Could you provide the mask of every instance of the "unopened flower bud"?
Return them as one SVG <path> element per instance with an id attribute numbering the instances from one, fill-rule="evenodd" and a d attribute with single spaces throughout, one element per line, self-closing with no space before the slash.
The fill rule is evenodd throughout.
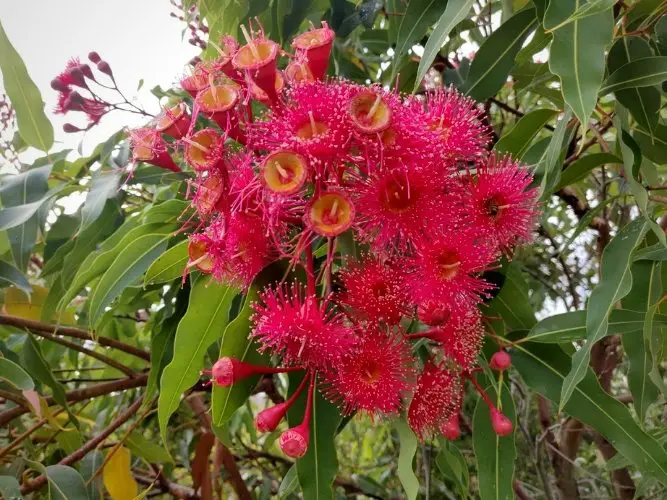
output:
<path id="1" fill-rule="evenodd" d="M 93 73 L 89 65 L 87 64 L 83 64 L 79 65 L 79 68 L 87 79 L 95 80 Z"/>
<path id="2" fill-rule="evenodd" d="M 86 85 L 83 71 L 78 67 L 72 67 L 68 72 L 68 73 L 74 82 L 74 84 L 82 87 L 86 87 Z"/>
<path id="3" fill-rule="evenodd" d="M 65 123 L 63 126 L 63 131 L 66 133 L 75 133 L 79 132 L 83 130 L 69 123 Z"/>
<path id="4" fill-rule="evenodd" d="M 236 381 L 244 377 L 238 372 L 245 372 L 242 368 L 239 370 L 235 368 L 244 366 L 245 364 L 233 358 L 227 357 L 222 357 L 212 366 L 212 376 L 215 383 L 221 386 L 230 386 Z"/>
<path id="5" fill-rule="evenodd" d="M 458 413 L 456 413 L 440 426 L 440 431 L 446 439 L 451 440 L 457 440 L 460 436 L 460 432 L 459 417 Z"/>
<path id="6" fill-rule="evenodd" d="M 288 456 L 292 458 L 300 458 L 304 456 L 308 450 L 310 434 L 309 429 L 309 425 L 305 423 L 289 429 L 280 436 L 279 443 L 281 450 Z"/>
<path id="7" fill-rule="evenodd" d="M 229 386 L 243 379 L 253 375 L 283 373 L 302 370 L 302 367 L 281 367 L 277 368 L 257 365 L 252 365 L 231 357 L 222 357 L 212 366 L 211 374 L 215 383 L 221 386 Z"/>
<path id="8" fill-rule="evenodd" d="M 498 435 L 502 437 L 506 436 L 512 433 L 513 429 L 513 425 L 509 418 L 508 419 L 505 415 L 495 408 L 491 408 L 490 413 L 491 422 L 494 432 Z"/>
<path id="9" fill-rule="evenodd" d="M 113 79 L 113 74 L 111 69 L 109 65 L 106 61 L 101 61 L 97 63 L 97 67 L 99 71 L 106 74 Z"/>
<path id="10" fill-rule="evenodd" d="M 268 408 L 260 412 L 255 418 L 255 423 L 256 427 L 259 432 L 270 432 L 274 431 L 285 416 L 289 407 L 289 403 L 285 402 Z"/>
<path id="11" fill-rule="evenodd" d="M 92 63 L 96 64 L 100 62 L 101 61 L 101 57 L 99 55 L 96 51 L 92 51 L 88 53 L 88 58 Z"/>
<path id="12" fill-rule="evenodd" d="M 69 90 L 67 85 L 57 78 L 56 78 L 52 80 L 50 84 L 52 89 L 59 92 L 65 92 Z"/>
<path id="13" fill-rule="evenodd" d="M 509 354 L 503 350 L 500 350 L 492 355 L 489 365 L 491 369 L 498 371 L 503 371 L 508 369 L 511 365 L 511 358 Z"/>

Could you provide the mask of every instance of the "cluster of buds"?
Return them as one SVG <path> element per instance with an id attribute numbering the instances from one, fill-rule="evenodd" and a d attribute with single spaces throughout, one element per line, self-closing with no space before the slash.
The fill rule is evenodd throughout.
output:
<path id="1" fill-rule="evenodd" d="M 476 103 L 447 87 L 420 96 L 407 96 L 375 85 L 367 86 L 325 76 L 334 38 L 334 32 L 325 23 L 297 36 L 288 55 L 259 31 L 244 31 L 245 45 L 228 36 L 220 41 L 218 59 L 199 63 L 180 83 L 190 97 L 165 111 L 155 125 L 133 132 L 134 159 L 162 166 L 183 163 L 197 175 L 190 191 L 198 222 L 190 222 L 188 270 L 196 269 L 230 285 L 248 288 L 261 270 L 276 260 L 284 260 L 290 269 L 303 267 L 304 281 L 271 283 L 253 305 L 251 338 L 282 363 L 280 367 L 253 366 L 231 358 L 220 358 L 209 373 L 216 385 L 229 386 L 248 376 L 302 371 L 302 382 L 285 402 L 260 412 L 255 421 L 259 431 L 274 431 L 292 403 L 308 389 L 304 421 L 282 433 L 279 443 L 287 455 L 300 458 L 308 450 L 313 394 L 318 390 L 347 414 L 363 411 L 373 416 L 395 415 L 407 410 L 408 422 L 420 438 L 437 433 L 456 439 L 466 379 L 479 390 L 500 436 L 511 432 L 511 424 L 479 387 L 474 374 L 484 332 L 480 307 L 493 288 L 482 276 L 503 254 L 510 256 L 514 246 L 530 239 L 538 208 L 530 172 L 514 160 L 487 152 L 490 134 Z M 353 240 L 360 257 L 342 257 L 338 247 L 349 248 Z M 508 366 L 507 360 L 496 359 L 498 366 Z"/>
<path id="2" fill-rule="evenodd" d="M 202 20 L 196 4 L 186 8 L 182 3 L 174 0 L 170 0 L 171 5 L 180 12 L 171 12 L 170 16 L 175 18 L 185 23 L 190 33 L 190 36 L 187 43 L 205 50 L 207 46 L 205 39 L 206 35 L 209 33 L 209 29 Z"/>
<path id="3" fill-rule="evenodd" d="M 118 88 L 113 72 L 108 62 L 104 61 L 97 52 L 93 51 L 88 54 L 88 60 L 96 68 L 99 73 L 95 73 L 90 64 L 81 62 L 78 58 L 74 58 L 69 61 L 63 71 L 51 81 L 51 87 L 59 93 L 55 113 L 64 115 L 73 112 L 82 112 L 87 118 L 88 122 L 83 128 L 67 122 L 63 127 L 64 132 L 71 133 L 86 131 L 95 126 L 108 113 L 115 110 L 120 110 L 150 116 L 149 114 L 128 100 Z M 112 93 L 117 99 L 116 103 L 98 94 L 101 90 Z"/>

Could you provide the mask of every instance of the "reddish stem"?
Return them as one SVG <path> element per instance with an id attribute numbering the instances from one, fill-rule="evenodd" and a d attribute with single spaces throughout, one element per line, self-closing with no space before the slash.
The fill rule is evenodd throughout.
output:
<path id="1" fill-rule="evenodd" d="M 438 331 L 434 329 L 433 329 L 423 332 L 418 332 L 409 334 L 405 334 L 404 337 L 408 339 L 418 339 L 427 338 L 432 339 L 434 334 Z"/>
<path id="2" fill-rule="evenodd" d="M 316 295 L 316 284 L 314 268 L 314 260 L 312 248 L 312 244 L 308 243 L 305 249 L 306 268 L 307 280 L 307 290 L 309 295 L 314 296 Z"/>
<path id="3" fill-rule="evenodd" d="M 471 373 L 466 375 L 477 391 L 480 395 L 483 400 L 491 410 L 496 409 L 494 404 L 488 395 L 482 388 L 477 381 L 475 377 Z"/>
<path id="4" fill-rule="evenodd" d="M 308 427 L 310 422 L 312 412 L 314 391 L 316 383 L 316 378 L 317 374 L 315 373 L 310 376 L 310 383 L 307 396 L 306 407 L 302 424 L 304 427 Z"/>
<path id="5" fill-rule="evenodd" d="M 307 383 L 312 377 L 310 373 L 307 373 L 295 391 L 285 402 L 288 408 L 293 404 L 303 391 Z"/>

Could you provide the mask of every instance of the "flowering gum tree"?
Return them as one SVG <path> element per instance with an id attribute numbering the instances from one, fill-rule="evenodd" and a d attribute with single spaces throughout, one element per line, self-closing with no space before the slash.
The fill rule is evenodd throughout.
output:
<path id="1" fill-rule="evenodd" d="M 37 88 L 0 28 L 0 65 L 8 98 L 0 100 L 1 134 L 17 123 L 18 134 L 0 143 L 15 172 L 0 179 L 0 280 L 3 285 L 0 337 L 0 421 L 9 431 L 0 437 L 0 493 L 9 499 L 55 488 L 65 497 L 128 499 L 142 495 L 184 498 L 432 498 L 662 498 L 667 480 L 667 453 L 662 445 L 663 362 L 665 225 L 663 187 L 666 137 L 659 113 L 666 75 L 664 8 L 651 0 L 608 2 L 381 1 L 275 2 L 171 2 L 199 54 L 187 63 L 171 88 L 153 87 L 159 109 L 130 96 L 120 70 L 95 51 L 69 60 L 47 89 L 54 115 L 66 115 L 63 133 L 82 135 L 123 112 L 141 116 L 140 126 L 126 127 L 83 157 L 53 150 L 54 135 Z M 22 163 L 27 147 L 47 153 L 31 165 Z"/>

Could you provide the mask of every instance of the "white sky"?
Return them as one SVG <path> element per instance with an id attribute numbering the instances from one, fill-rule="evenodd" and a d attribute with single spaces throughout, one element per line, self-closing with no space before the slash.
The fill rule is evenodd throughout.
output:
<path id="1" fill-rule="evenodd" d="M 95 50 L 109 63 L 120 88 L 130 100 L 135 95 L 138 102 L 151 113 L 158 112 L 158 100 L 149 92 L 156 84 L 167 88 L 178 79 L 186 64 L 199 50 L 182 38 L 181 33 L 185 24 L 169 15 L 174 9 L 167 0 L 1 0 L 0 5 L 0 20 L 10 40 L 24 60 L 30 75 L 41 91 L 47 115 L 54 125 L 56 143 L 53 152 L 67 148 L 76 149 L 83 138 L 83 154 L 91 152 L 94 146 L 125 125 L 139 125 L 143 118 L 129 113 L 115 112 L 104 118 L 101 123 L 86 134 L 65 134 L 62 130 L 63 123 L 85 124 L 85 116 L 80 113 L 70 113 L 66 117 L 54 115 L 53 110 L 57 100 L 57 93 L 51 89 L 50 82 L 65 66 L 70 57 L 77 56 L 87 63 L 87 52 Z M 145 80 L 143 88 L 137 94 L 136 90 L 141 77 Z"/>

